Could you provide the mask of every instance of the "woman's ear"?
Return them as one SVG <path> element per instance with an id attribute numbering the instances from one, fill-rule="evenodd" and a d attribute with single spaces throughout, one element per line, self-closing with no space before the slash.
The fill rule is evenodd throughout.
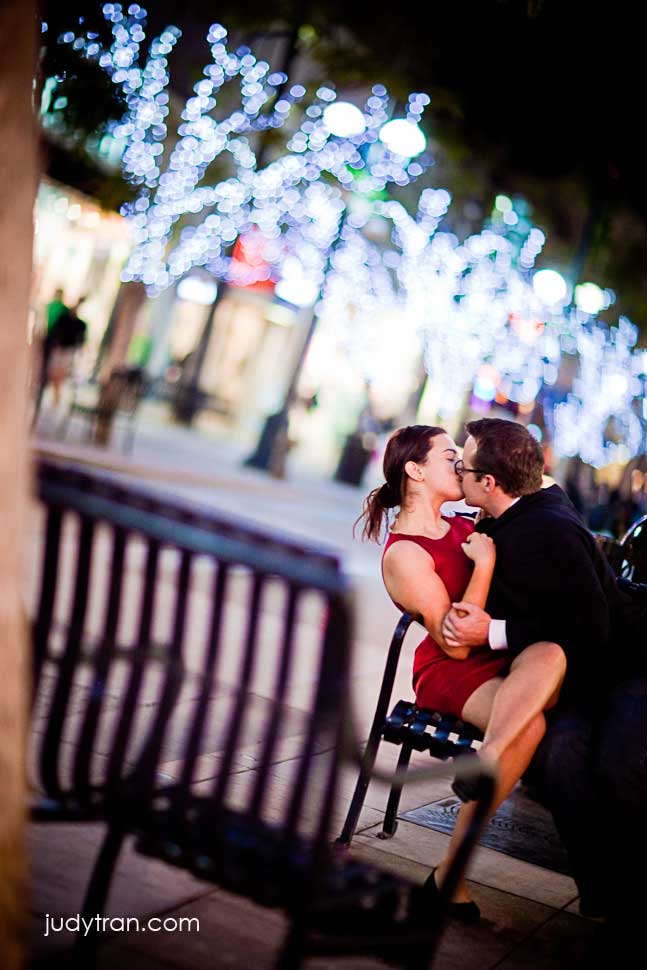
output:
<path id="1" fill-rule="evenodd" d="M 420 468 L 416 462 L 410 460 L 405 463 L 404 469 L 407 475 L 413 480 L 418 482 L 422 481 L 422 474 Z"/>

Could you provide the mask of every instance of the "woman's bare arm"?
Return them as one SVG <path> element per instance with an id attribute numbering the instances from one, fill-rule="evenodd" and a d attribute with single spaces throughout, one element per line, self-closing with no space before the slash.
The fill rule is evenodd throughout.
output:
<path id="1" fill-rule="evenodd" d="M 436 643 L 453 659 L 466 659 L 473 648 L 467 647 L 452 647 L 447 644 L 442 633 L 442 623 L 451 605 L 446 587 L 436 572 L 433 558 L 416 543 L 403 540 L 392 546 L 385 554 L 383 566 L 385 583 L 390 596 L 408 611 L 422 617 L 426 628 Z M 496 560 L 496 551 L 491 539 L 483 534 L 472 533 L 462 545 L 464 552 L 474 563 L 473 572 L 462 599 L 484 609 Z"/>
<path id="2" fill-rule="evenodd" d="M 385 555 L 383 563 L 384 580 L 389 595 L 408 612 L 421 617 L 425 627 L 435 642 L 453 659 L 464 659 L 470 654 L 470 648 L 462 647 L 451 647 L 446 644 L 442 632 L 442 624 L 445 616 L 451 605 L 450 599 L 445 585 L 436 572 L 432 557 L 414 542 L 403 540 L 391 546 Z"/>
<path id="3" fill-rule="evenodd" d="M 462 546 L 464 552 L 474 563 L 474 568 L 470 580 L 463 596 L 462 600 L 484 609 L 489 591 L 496 560 L 496 551 L 492 539 L 483 534 L 473 532 Z"/>

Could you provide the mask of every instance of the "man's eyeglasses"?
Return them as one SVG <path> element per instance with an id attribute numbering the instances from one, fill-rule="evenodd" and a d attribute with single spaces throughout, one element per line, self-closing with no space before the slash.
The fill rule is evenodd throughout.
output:
<path id="1" fill-rule="evenodd" d="M 466 473 L 485 474 L 491 474 L 484 470 L 476 468 L 466 468 L 462 459 L 458 459 L 454 465 L 456 474 L 462 478 Z"/>

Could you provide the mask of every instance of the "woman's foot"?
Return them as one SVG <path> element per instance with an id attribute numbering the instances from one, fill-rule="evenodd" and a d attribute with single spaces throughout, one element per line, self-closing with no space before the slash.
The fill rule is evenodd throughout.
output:
<path id="1" fill-rule="evenodd" d="M 456 887 L 452 901 L 447 904 L 447 912 L 450 917 L 466 923 L 473 923 L 478 921 L 480 917 L 480 910 L 476 903 L 471 899 L 466 884 L 462 882 Z M 436 875 L 441 867 L 436 867 L 429 875 L 423 886 L 423 890 L 430 903 L 438 905 L 440 899 L 440 889 L 436 879 Z"/>

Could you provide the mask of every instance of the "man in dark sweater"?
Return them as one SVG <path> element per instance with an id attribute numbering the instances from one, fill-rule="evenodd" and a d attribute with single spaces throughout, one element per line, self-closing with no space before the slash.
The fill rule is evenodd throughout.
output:
<path id="1" fill-rule="evenodd" d="M 552 812 L 569 857 L 579 892 L 582 914 L 624 916 L 643 898 L 636 890 L 647 856 L 647 680 L 634 657 L 631 643 L 613 641 L 624 598 L 598 546 L 564 492 L 556 484 L 542 489 L 543 454 L 539 445 L 522 425 L 498 419 L 484 419 L 468 423 L 463 459 L 457 465 L 467 503 L 489 514 L 477 527 L 493 537 L 497 548 L 497 562 L 485 611 L 465 602 L 453 604 L 442 631 L 449 646 L 489 646 L 515 655 L 539 639 L 560 643 L 567 657 L 567 672 L 558 706 L 547 714 L 548 729 L 532 764 L 532 778 L 539 795 Z"/>

